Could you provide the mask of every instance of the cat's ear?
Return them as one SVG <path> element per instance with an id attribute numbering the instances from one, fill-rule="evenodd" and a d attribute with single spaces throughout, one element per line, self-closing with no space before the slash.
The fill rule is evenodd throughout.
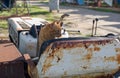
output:
<path id="1" fill-rule="evenodd" d="M 54 24 L 54 22 L 48 25 L 50 26 L 48 27 L 53 28 Z"/>
<path id="2" fill-rule="evenodd" d="M 63 26 L 63 22 L 60 22 L 60 26 L 62 27 Z"/>
<path id="3" fill-rule="evenodd" d="M 59 21 L 58 20 L 54 20 L 53 23 L 55 24 L 59 24 Z"/>

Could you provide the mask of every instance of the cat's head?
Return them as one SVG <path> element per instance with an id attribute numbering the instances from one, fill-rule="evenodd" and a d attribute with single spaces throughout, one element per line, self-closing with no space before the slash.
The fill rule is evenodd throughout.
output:
<path id="1" fill-rule="evenodd" d="M 60 37 L 61 35 L 61 33 L 63 22 L 59 21 L 55 21 L 50 24 L 50 25 L 52 32 L 55 37 Z"/>

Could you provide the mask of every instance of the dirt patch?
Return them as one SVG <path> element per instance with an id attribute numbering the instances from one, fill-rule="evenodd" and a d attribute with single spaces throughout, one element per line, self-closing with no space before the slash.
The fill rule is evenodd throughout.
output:
<path id="1" fill-rule="evenodd" d="M 0 37 L 8 37 L 8 29 L 4 29 L 0 28 Z"/>

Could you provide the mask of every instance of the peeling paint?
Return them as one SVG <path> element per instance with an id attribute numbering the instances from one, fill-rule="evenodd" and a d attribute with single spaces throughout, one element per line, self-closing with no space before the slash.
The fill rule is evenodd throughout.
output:
<path id="1" fill-rule="evenodd" d="M 45 61 L 44 66 L 43 64 L 43 68 L 42 71 L 44 75 L 45 73 L 52 65 L 51 63 L 53 59 L 52 55 L 50 55 L 50 57 L 49 55 Z"/>
<path id="2" fill-rule="evenodd" d="M 120 52 L 120 48 L 115 48 L 116 53 L 117 52 Z"/>
<path id="3" fill-rule="evenodd" d="M 111 45 L 112 41 L 110 40 L 106 40 L 92 41 L 87 41 L 75 40 L 76 41 L 73 40 L 68 41 L 70 42 L 66 41 L 60 41 L 54 42 L 53 47 L 52 45 L 52 49 L 57 48 L 55 47 L 60 48 L 67 48 L 65 47 L 69 48 L 78 47 L 83 47 L 87 48 L 92 44 L 95 46 L 100 45 L 104 46 L 105 45 L 108 43 L 110 43 Z M 98 46 L 97 48 L 96 46 L 95 51 L 96 49 L 99 50 Z M 83 46 L 83 44 L 84 44 L 84 45 Z"/>
<path id="4" fill-rule="evenodd" d="M 115 61 L 117 59 L 113 56 L 111 57 L 104 57 L 105 61 Z"/>
<path id="5" fill-rule="evenodd" d="M 41 59 L 46 59 L 42 63 L 42 60 L 41 60 L 42 64 L 42 72 L 44 72 L 43 78 L 44 77 L 56 77 L 60 76 L 60 78 L 65 78 L 70 76 L 70 78 L 113 78 L 113 74 L 118 71 L 120 62 L 120 55 L 119 51 L 120 47 L 119 45 L 114 46 L 114 44 L 119 44 L 113 41 L 115 40 L 111 38 L 104 39 L 100 38 L 100 39 L 76 40 L 65 40 L 52 42 L 47 48 L 41 57 Z M 39 72 L 41 72 L 40 70 Z M 90 74 L 92 75 L 89 75 Z"/>
<path id="6" fill-rule="evenodd" d="M 119 65 L 120 63 L 120 54 L 117 54 L 117 59 Z"/>

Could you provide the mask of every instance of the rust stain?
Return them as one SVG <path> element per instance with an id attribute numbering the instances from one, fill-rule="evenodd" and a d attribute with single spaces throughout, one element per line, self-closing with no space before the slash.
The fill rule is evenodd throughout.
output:
<path id="1" fill-rule="evenodd" d="M 85 56 L 87 60 L 88 59 L 91 59 L 92 55 L 90 53 Z"/>
<path id="2" fill-rule="evenodd" d="M 93 48 L 89 48 L 87 49 L 87 53 L 84 57 L 83 60 L 88 60 L 89 61 L 92 57 L 92 53 L 94 49 Z"/>
<path id="3" fill-rule="evenodd" d="M 86 43 L 85 46 L 85 48 L 88 48 L 91 44 L 90 43 Z"/>
<path id="4" fill-rule="evenodd" d="M 54 58 L 55 56 L 58 57 L 62 56 L 61 51 L 61 49 L 53 49 L 51 53 L 48 55 L 52 55 Z"/>
<path id="5" fill-rule="evenodd" d="M 111 74 L 97 75 L 91 74 L 92 75 L 88 74 L 85 74 L 87 75 L 78 75 L 70 77 L 71 78 L 113 78 L 113 75 Z M 61 78 L 65 78 L 67 77 L 63 77 Z"/>
<path id="6" fill-rule="evenodd" d="M 107 44 L 108 43 L 112 44 L 110 43 L 112 43 L 112 39 L 107 39 L 105 40 L 96 40 L 92 41 L 94 40 L 91 41 L 87 40 L 89 41 L 76 40 L 62 41 L 57 41 L 53 43 L 52 48 L 52 49 L 56 48 L 60 49 L 61 48 L 69 48 L 78 47 L 82 47 L 89 48 L 90 45 L 93 44 L 93 46 L 102 45 L 103 46 Z M 97 47 L 94 49 L 97 50 L 97 51 L 101 49 Z"/>
<path id="7" fill-rule="evenodd" d="M 45 72 L 53 65 L 51 64 L 54 58 L 57 57 L 57 61 L 55 62 L 58 62 L 62 59 L 63 55 L 61 51 L 59 50 L 61 49 L 57 50 L 59 49 L 56 49 L 52 50 L 52 51 L 46 59 L 44 63 L 43 68 L 42 70 L 45 75 Z"/>
<path id="8" fill-rule="evenodd" d="M 87 69 L 88 67 L 87 66 L 83 66 L 82 68 Z"/>
<path id="9" fill-rule="evenodd" d="M 119 65 L 120 63 L 120 54 L 117 54 L 117 59 Z"/>
<path id="10" fill-rule="evenodd" d="M 93 48 L 89 48 L 87 49 L 88 53 L 85 57 L 87 59 L 91 59 L 92 57 Z"/>
<path id="11" fill-rule="evenodd" d="M 83 45 L 83 43 L 77 43 L 76 45 L 72 45 L 74 46 L 70 48 L 77 47 L 85 47 L 86 46 L 87 48 L 87 45 Z"/>
<path id="12" fill-rule="evenodd" d="M 44 73 L 45 75 L 45 72 L 52 66 L 52 62 L 56 56 L 57 58 L 56 62 L 58 63 L 63 57 L 62 49 L 63 51 L 63 49 L 67 49 L 71 48 L 69 49 L 76 47 L 86 48 L 87 52 L 87 53 L 83 59 L 85 59 L 89 61 L 92 57 L 93 51 L 100 51 L 101 48 L 97 46 L 102 45 L 106 45 L 108 42 L 109 44 L 113 42 L 111 40 L 113 39 L 108 39 L 106 40 L 101 40 L 97 41 L 99 40 L 94 41 L 96 40 L 92 41 L 94 40 L 91 41 L 87 40 L 89 41 L 76 40 L 62 41 L 57 41 L 52 43 L 47 50 L 49 49 L 51 51 L 52 49 L 52 51 L 46 59 L 43 66 L 42 71 Z M 116 59 L 113 57 L 108 57 L 110 58 L 106 58 L 106 60 L 111 60 L 111 61 Z M 119 64 L 120 62 L 120 55 L 117 55 L 117 58 Z M 93 48 L 89 48 L 90 44 L 91 45 L 95 46 Z M 87 69 L 87 67 L 82 67 L 85 69 Z M 118 51 L 118 49 L 115 50 Z"/>
<path id="13" fill-rule="evenodd" d="M 53 65 L 49 64 L 51 63 L 47 64 L 44 65 L 42 70 L 44 74 L 45 74 L 45 73 L 48 69 L 49 68 Z"/>
<path id="14" fill-rule="evenodd" d="M 42 70 L 42 71 L 45 75 L 45 72 L 53 65 L 51 63 L 54 57 L 52 56 L 54 55 L 49 55 L 51 56 L 48 56 L 44 63 Z"/>
<path id="15" fill-rule="evenodd" d="M 113 75 L 111 74 L 106 74 L 108 75 L 104 75 L 95 77 L 96 78 L 113 78 Z"/>
<path id="16" fill-rule="evenodd" d="M 90 53 L 94 52 L 93 51 L 93 48 L 89 48 L 86 50 Z"/>
<path id="17" fill-rule="evenodd" d="M 63 53 L 59 50 L 54 53 L 54 54 L 57 58 L 57 62 L 59 62 L 63 57 Z"/>
<path id="18" fill-rule="evenodd" d="M 120 48 L 115 48 L 116 53 L 117 52 L 120 52 Z"/>
<path id="19" fill-rule="evenodd" d="M 104 57 L 105 61 L 115 61 L 116 59 L 114 56 L 110 57 L 105 57 L 107 56 Z"/>
<path id="20" fill-rule="evenodd" d="M 51 45 L 47 47 L 45 51 L 47 53 L 48 53 L 51 47 Z"/>
<path id="21" fill-rule="evenodd" d="M 98 51 L 99 52 L 100 51 L 100 47 L 94 47 L 94 51 Z"/>

